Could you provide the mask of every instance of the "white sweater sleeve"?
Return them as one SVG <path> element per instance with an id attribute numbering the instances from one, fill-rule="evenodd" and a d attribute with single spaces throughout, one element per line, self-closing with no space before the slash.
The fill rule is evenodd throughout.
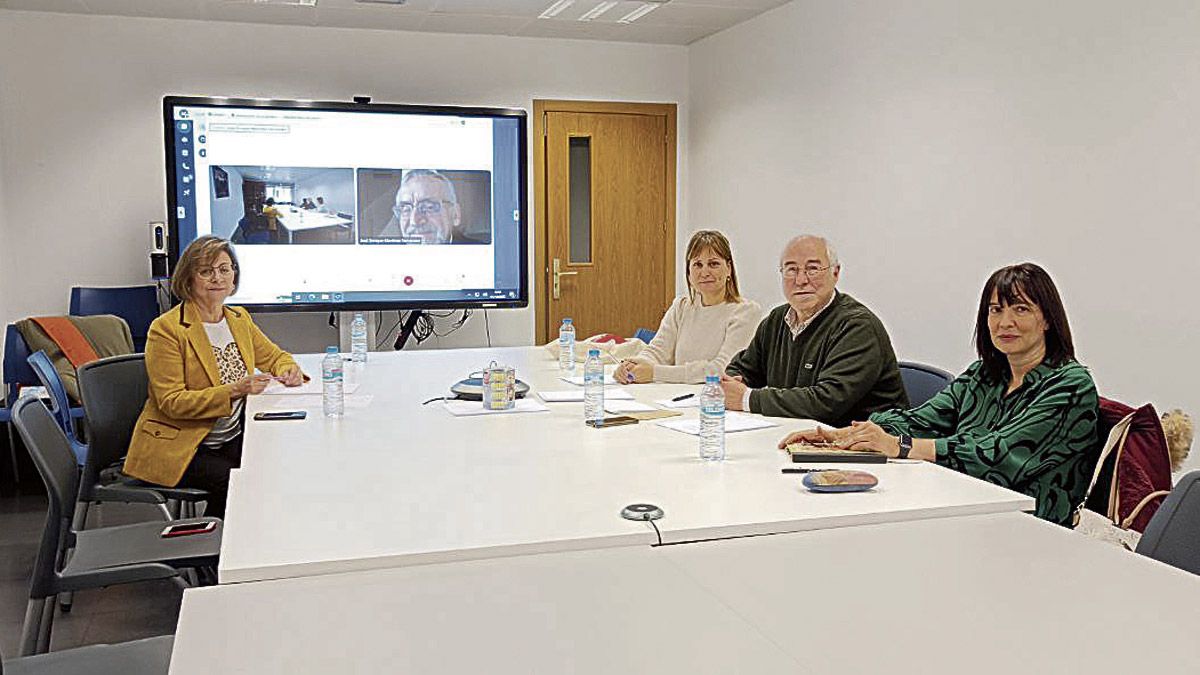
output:
<path id="1" fill-rule="evenodd" d="M 712 360 L 696 360 L 681 364 L 669 365 L 654 365 L 654 381 L 673 383 L 703 383 L 707 370 L 711 367 L 722 373 L 735 355 L 748 346 L 762 317 L 761 307 L 755 302 L 750 300 L 742 300 L 735 308 L 729 317 L 724 332 L 724 339 Z M 687 340 L 689 336 L 680 334 L 676 339 Z"/>
<path id="2" fill-rule="evenodd" d="M 668 365 L 673 363 L 680 322 L 680 304 L 684 298 L 678 297 L 672 303 L 664 315 L 654 337 L 646 348 L 638 355 L 637 359 L 657 366 L 662 365 Z"/>

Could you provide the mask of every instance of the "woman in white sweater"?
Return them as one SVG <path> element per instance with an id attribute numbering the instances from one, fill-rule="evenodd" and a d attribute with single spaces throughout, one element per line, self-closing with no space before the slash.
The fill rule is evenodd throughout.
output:
<path id="1" fill-rule="evenodd" d="M 722 233 L 711 230 L 700 230 L 691 237 L 686 252 L 688 294 L 675 299 L 665 314 L 653 340 L 635 359 L 623 361 L 614 373 L 614 380 L 623 384 L 655 381 L 674 383 L 700 383 L 711 367 L 722 374 L 730 360 L 750 343 L 762 315 L 759 304 L 740 297 L 730 244 Z"/>

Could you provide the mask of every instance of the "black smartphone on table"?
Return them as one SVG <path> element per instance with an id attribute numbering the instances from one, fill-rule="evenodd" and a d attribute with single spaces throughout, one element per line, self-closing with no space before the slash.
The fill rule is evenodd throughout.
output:
<path id="1" fill-rule="evenodd" d="M 629 416 L 616 416 L 604 418 L 598 424 L 596 420 L 586 420 L 586 425 L 596 428 L 602 428 L 612 426 L 619 426 L 638 423 L 639 419 Z"/>
<path id="2" fill-rule="evenodd" d="M 305 419 L 307 415 L 306 411 L 301 410 L 299 411 L 280 411 L 260 412 L 253 414 L 253 419 L 259 421 L 284 420 L 300 420 Z"/>

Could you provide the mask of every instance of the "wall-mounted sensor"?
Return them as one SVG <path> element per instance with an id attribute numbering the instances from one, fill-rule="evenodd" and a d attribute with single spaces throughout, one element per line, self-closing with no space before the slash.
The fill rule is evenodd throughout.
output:
<path id="1" fill-rule="evenodd" d="M 664 512 L 660 507 L 650 504 L 639 503 L 629 505 L 623 508 L 620 515 L 627 520 L 636 521 L 651 521 L 660 519 L 664 516 Z"/>

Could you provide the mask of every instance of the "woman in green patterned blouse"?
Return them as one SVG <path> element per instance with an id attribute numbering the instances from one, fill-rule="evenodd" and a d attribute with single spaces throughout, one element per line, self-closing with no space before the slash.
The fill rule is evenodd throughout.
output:
<path id="1" fill-rule="evenodd" d="M 780 447 L 798 441 L 831 443 L 846 449 L 879 451 L 891 457 L 909 457 L 931 461 L 1037 498 L 1036 515 L 1050 521 L 1069 526 L 1074 509 L 1083 500 L 1095 458 L 1098 396 L 1090 373 L 1075 360 L 1072 338 L 1062 301 L 1049 275 L 1038 265 L 1026 263 L 1002 268 L 989 277 L 982 293 L 975 330 L 976 349 L 980 358 L 940 393 L 917 408 L 874 413 L 867 422 L 854 422 L 849 428 L 795 432 L 782 441 Z"/>

